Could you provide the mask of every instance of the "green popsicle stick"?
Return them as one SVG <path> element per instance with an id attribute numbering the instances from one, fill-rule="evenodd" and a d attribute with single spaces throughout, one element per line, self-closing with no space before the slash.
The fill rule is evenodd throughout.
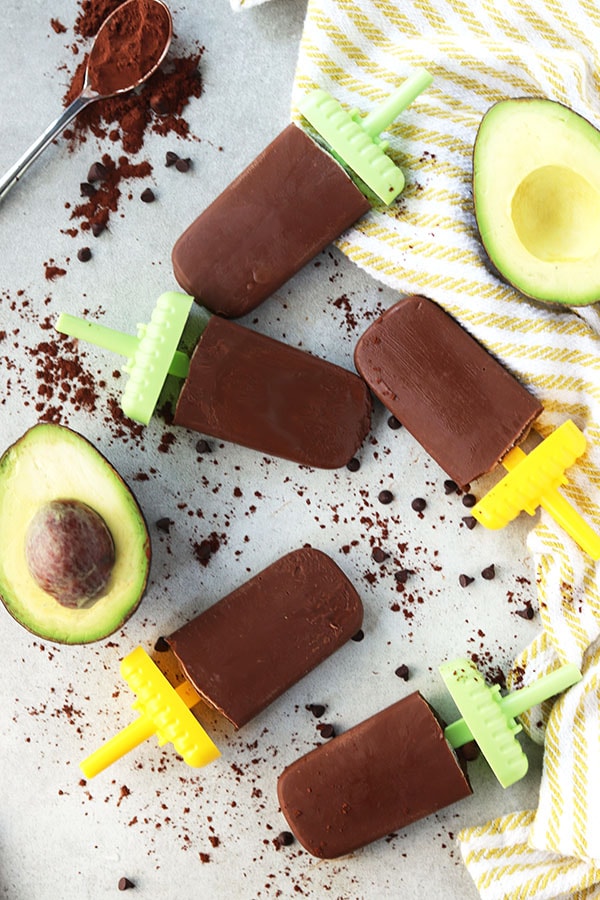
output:
<path id="1" fill-rule="evenodd" d="M 189 371 L 189 357 L 177 349 L 193 302 L 193 297 L 177 292 L 166 292 L 159 297 L 148 324 L 138 326 L 139 337 L 134 337 L 103 326 L 65 314 L 61 314 L 56 325 L 57 330 L 70 336 L 85 340 L 129 358 L 125 368 L 129 378 L 122 396 L 121 407 L 128 417 L 143 424 L 149 423 L 168 373 L 184 379 Z M 210 316 L 207 312 L 202 325 L 206 324 Z"/>
<path id="2" fill-rule="evenodd" d="M 403 189 L 405 181 L 402 171 L 386 154 L 388 143 L 380 139 L 379 134 L 395 120 L 432 81 L 432 76 L 425 68 L 419 68 L 377 108 L 363 118 L 356 110 L 347 111 L 327 92 L 321 89 L 314 90 L 299 102 L 299 111 L 326 143 L 335 157 L 345 166 L 350 169 L 386 204 L 390 204 Z"/>
<path id="3" fill-rule="evenodd" d="M 522 728 L 513 718 L 531 707 L 565 690 L 580 680 L 582 676 L 578 668 L 571 664 L 565 664 L 527 687 L 511 692 L 502 698 L 499 685 L 487 686 L 482 676 L 471 661 L 466 659 L 456 659 L 440 666 L 440 674 L 463 717 L 445 728 L 444 734 L 451 746 L 457 748 L 471 740 L 475 740 L 501 784 L 506 788 L 524 776 L 527 770 L 528 761 L 515 736 Z"/>

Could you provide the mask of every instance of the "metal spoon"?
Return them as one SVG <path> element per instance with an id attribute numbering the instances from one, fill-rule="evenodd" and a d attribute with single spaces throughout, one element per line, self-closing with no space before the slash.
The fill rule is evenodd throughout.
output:
<path id="1" fill-rule="evenodd" d="M 105 94 L 100 94 L 90 86 L 90 65 L 94 57 L 94 43 L 89 55 L 82 91 L 65 109 L 62 113 L 43 133 L 8 171 L 0 181 L 0 200 L 2 200 L 11 187 L 15 184 L 38 156 L 65 128 L 81 110 L 94 101 L 104 99 L 133 90 L 149 78 L 156 70 L 166 55 L 172 36 L 172 19 L 166 4 L 159 0 L 151 0 L 164 8 L 168 17 L 168 30 L 163 51 L 150 69 L 134 83 Z M 112 18 L 122 15 L 124 8 L 140 0 L 126 0 L 105 19 L 95 38 L 95 42 Z"/>

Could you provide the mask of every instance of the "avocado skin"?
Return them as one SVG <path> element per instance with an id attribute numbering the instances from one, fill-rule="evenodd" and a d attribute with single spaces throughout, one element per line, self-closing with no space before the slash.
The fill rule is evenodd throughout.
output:
<path id="1" fill-rule="evenodd" d="M 102 640 L 120 629 L 137 609 L 145 593 L 149 579 L 152 555 L 148 526 L 138 502 L 127 484 L 107 458 L 86 438 L 67 426 L 50 423 L 41 423 L 31 427 L 0 456 L 0 599 L 11 616 L 30 633 L 58 644 L 83 644 Z M 56 469 L 57 449 L 73 454 L 87 474 L 95 472 L 98 476 L 99 495 L 107 492 L 124 520 L 122 524 L 106 522 L 115 542 L 116 552 L 121 561 L 119 570 L 113 573 L 114 582 L 107 596 L 84 610 L 61 607 L 55 599 L 39 589 L 27 571 L 25 556 L 13 565 L 35 589 L 26 593 L 27 599 L 15 595 L 14 585 L 7 576 L 6 548 L 2 544 L 5 515 L 23 505 L 16 472 L 29 459 L 34 459 L 39 472 L 44 470 L 43 447 L 46 439 L 52 457 L 51 468 Z M 34 606 L 37 602 L 36 592 L 42 595 L 51 612 L 47 623 L 43 616 L 28 608 L 28 601 Z M 83 498 L 58 483 L 52 496 L 64 497 L 65 493 L 94 507 L 87 496 Z M 127 579 L 123 593 L 118 593 L 122 580 L 121 571 L 128 571 L 128 549 L 132 550 L 129 571 L 135 571 L 135 579 Z M 42 484 L 39 506 L 46 501 L 48 488 Z M 69 466 L 64 466 L 67 485 Z M 17 543 L 21 536 L 17 525 Z M 9 500 L 7 504 L 7 481 Z"/>
<path id="2" fill-rule="evenodd" d="M 475 217 L 476 234 L 484 252 L 482 263 L 490 274 L 506 285 L 515 289 L 523 296 L 543 306 L 562 307 L 592 305 L 600 300 L 600 258 L 597 267 L 596 284 L 587 295 L 581 291 L 575 296 L 549 296 L 523 284 L 517 274 L 510 273 L 502 263 L 498 264 L 498 255 L 481 228 L 478 209 L 477 168 L 476 159 L 481 139 L 487 128 L 489 119 L 498 108 L 511 106 L 516 110 L 523 109 L 534 104 L 543 104 L 549 109 L 562 110 L 569 121 L 577 122 L 597 136 L 598 150 L 598 164 L 600 168 L 600 131 L 591 121 L 565 104 L 542 96 L 532 95 L 497 101 L 487 110 L 478 127 L 472 153 L 472 192 Z M 573 170 L 577 172 L 577 166 L 573 165 Z"/>

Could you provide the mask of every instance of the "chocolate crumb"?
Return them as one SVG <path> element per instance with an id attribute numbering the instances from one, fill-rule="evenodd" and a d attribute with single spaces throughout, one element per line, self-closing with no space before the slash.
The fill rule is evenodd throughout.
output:
<path id="1" fill-rule="evenodd" d="M 82 262 L 86 262 L 90 260 L 92 256 L 92 253 L 90 248 L 86 246 L 81 248 L 77 252 L 77 259 Z"/>
<path id="2" fill-rule="evenodd" d="M 397 430 L 401 428 L 402 424 L 394 415 L 390 415 L 387 420 L 387 424 L 389 428 L 393 430 Z"/>
<path id="3" fill-rule="evenodd" d="M 356 642 L 361 642 L 364 638 L 364 631 L 360 628 L 352 637 L 351 639 Z"/>
<path id="4" fill-rule="evenodd" d="M 378 499 L 382 504 L 386 505 L 392 502 L 394 498 L 394 496 L 391 491 L 387 490 L 383 490 L 378 494 Z"/>
<path id="5" fill-rule="evenodd" d="M 358 471 L 360 468 L 360 461 L 356 458 L 351 458 L 346 465 L 346 467 L 349 471 L 354 472 Z"/>
<path id="6" fill-rule="evenodd" d="M 412 500 L 411 505 L 412 509 L 418 512 L 422 512 L 426 508 L 427 504 L 424 498 L 418 497 Z"/>
<path id="7" fill-rule="evenodd" d="M 494 564 L 492 564 L 482 570 L 481 575 L 485 580 L 493 580 L 495 576 L 495 568 Z"/>
<path id="8" fill-rule="evenodd" d="M 402 664 L 397 668 L 395 670 L 395 675 L 407 682 L 409 678 L 409 669 L 406 664 Z"/>
<path id="9" fill-rule="evenodd" d="M 462 518 L 462 521 L 469 530 L 471 530 L 477 525 L 477 520 L 472 516 L 467 516 Z"/>
<path id="10" fill-rule="evenodd" d="M 196 443 L 195 448 L 197 453 L 201 454 L 206 454 L 211 452 L 211 446 L 206 440 L 202 439 Z"/>
<path id="11" fill-rule="evenodd" d="M 316 726 L 322 738 L 329 739 L 335 736 L 335 728 L 330 724 L 320 723 Z"/>
<path id="12" fill-rule="evenodd" d="M 307 704 L 305 708 L 313 714 L 316 718 L 320 718 L 325 712 L 326 708 L 324 704 L 320 704 L 310 703 L 312 704 Z"/>
<path id="13" fill-rule="evenodd" d="M 466 507 L 470 508 L 474 506 L 477 501 L 474 495 L 470 493 L 466 493 L 462 498 L 462 504 Z"/>
<path id="14" fill-rule="evenodd" d="M 129 878 L 123 877 L 119 879 L 118 885 L 118 889 L 121 891 L 132 889 L 136 886 L 134 884 Z"/>
<path id="15" fill-rule="evenodd" d="M 150 187 L 144 189 L 140 196 L 141 201 L 145 203 L 152 203 L 155 199 L 155 194 Z"/>
<path id="16" fill-rule="evenodd" d="M 372 551 L 372 557 L 375 562 L 382 563 L 389 558 L 389 554 L 380 547 L 375 547 Z"/>
<path id="17" fill-rule="evenodd" d="M 465 574 L 459 574 L 459 583 L 461 587 L 466 587 L 470 585 L 474 580 L 474 578 L 469 576 Z"/>
<path id="18" fill-rule="evenodd" d="M 169 645 L 164 636 L 159 636 L 154 645 L 155 652 L 160 653 L 166 652 L 170 649 Z"/>

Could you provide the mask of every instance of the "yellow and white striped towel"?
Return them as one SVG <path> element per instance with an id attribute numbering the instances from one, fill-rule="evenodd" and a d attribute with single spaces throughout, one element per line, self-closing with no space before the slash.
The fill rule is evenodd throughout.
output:
<path id="1" fill-rule="evenodd" d="M 485 111 L 497 100 L 520 96 L 542 96 L 561 101 L 600 126 L 600 11 L 591 0 L 318 0 L 309 0 L 294 86 L 293 111 L 297 119 L 297 100 L 313 87 L 326 88 L 344 105 L 368 112 L 418 66 L 427 67 L 435 81 L 389 130 L 391 151 L 407 176 L 407 185 L 399 201 L 388 210 L 375 209 L 338 240 L 338 245 L 349 257 L 375 277 L 403 293 L 422 292 L 441 304 L 538 396 L 546 409 L 536 428 L 545 436 L 569 417 L 587 434 L 588 452 L 570 471 L 570 484 L 563 492 L 597 530 L 600 525 L 600 321 L 596 308 L 573 311 L 530 303 L 490 273 L 477 236 L 471 196 L 471 156 L 477 128 Z M 547 729 L 539 808 L 462 832 L 459 838 L 464 859 L 483 897 L 519 899 L 600 896 L 600 847 L 600 649 L 600 595 L 596 567 L 544 512 L 527 542 L 535 561 L 542 632 L 515 663 L 512 676 L 522 684 L 568 660 L 584 667 L 585 677 L 550 709 L 535 709 L 524 724 L 532 737 L 542 740 Z"/>

